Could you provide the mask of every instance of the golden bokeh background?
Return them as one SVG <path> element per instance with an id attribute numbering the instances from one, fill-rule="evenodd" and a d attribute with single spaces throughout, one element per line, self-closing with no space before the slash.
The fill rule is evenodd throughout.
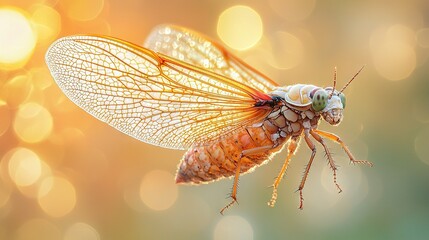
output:
<path id="1" fill-rule="evenodd" d="M 62 239 L 66 240 L 131 239 L 333 239 L 427 239 L 429 234 L 429 2 L 424 0 L 339 1 L 295 0 L 241 1 L 204 1 L 62 0 L 2 0 L 0 4 L 0 240 L 35 240 Z M 358 158 L 373 161 L 376 167 L 352 166 L 341 149 L 333 143 L 329 143 L 339 166 L 338 180 L 344 191 L 337 195 L 332 176 L 320 149 L 304 190 L 305 210 L 298 210 L 299 195 L 295 192 L 310 154 L 305 144 L 299 149 L 280 188 L 276 208 L 269 208 L 266 203 L 271 198 L 271 185 L 287 153 L 279 153 L 271 163 L 240 179 L 239 204 L 228 210 L 225 217 L 219 214 L 219 209 L 225 205 L 232 181 L 226 180 L 199 187 L 174 185 L 174 175 L 183 151 L 163 149 L 134 140 L 90 116 L 68 100 L 55 84 L 44 62 L 44 53 L 54 40 L 63 36 L 86 33 L 110 35 L 141 44 L 154 26 L 167 23 L 185 26 L 212 37 L 250 64 L 283 85 L 299 83 L 331 86 L 334 66 L 338 68 L 338 85 L 342 85 L 365 63 L 366 68 L 346 91 L 348 102 L 343 123 L 335 128 L 322 123 L 320 128 L 339 134 Z"/>

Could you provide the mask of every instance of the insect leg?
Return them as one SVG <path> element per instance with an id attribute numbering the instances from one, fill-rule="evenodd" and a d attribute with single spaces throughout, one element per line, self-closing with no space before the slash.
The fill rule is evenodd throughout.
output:
<path id="1" fill-rule="evenodd" d="M 337 173 L 336 175 L 337 168 L 331 154 L 324 141 L 322 137 L 320 136 L 312 129 L 313 130 L 310 130 L 311 135 L 323 146 L 327 157 L 331 168 L 333 172 L 333 175 L 334 183 L 338 189 L 340 194 L 343 191 L 337 182 Z"/>
<path id="2" fill-rule="evenodd" d="M 346 145 L 340 138 L 340 137 L 332 133 L 316 129 L 313 129 L 312 131 L 333 141 L 336 142 L 341 145 L 341 146 L 349 157 L 351 162 L 351 163 L 356 164 L 354 163 L 366 164 L 370 166 L 371 168 L 373 165 L 374 164 L 370 162 L 365 160 L 355 160 L 355 159 L 351 152 Z"/>
<path id="3" fill-rule="evenodd" d="M 232 200 L 231 202 L 221 209 L 220 213 L 223 215 L 223 213 L 226 209 L 230 207 L 236 202 L 237 202 L 237 197 L 236 199 L 237 193 L 238 181 L 241 169 L 241 161 L 242 157 L 239 158 L 238 162 L 235 175 L 234 178 L 234 182 L 233 184 L 231 196 Z"/>
<path id="4" fill-rule="evenodd" d="M 277 189 L 283 177 L 284 173 L 285 173 L 291 159 L 297 148 L 299 139 L 300 138 L 296 137 L 290 140 L 288 147 L 288 154 L 286 159 L 280 171 L 273 184 L 273 191 L 271 199 L 268 203 L 268 204 L 270 207 L 274 207 L 277 197 Z"/>
<path id="5" fill-rule="evenodd" d="M 241 171 L 241 164 L 243 156 L 245 156 L 255 154 L 262 152 L 264 152 L 275 147 L 277 145 L 266 145 L 268 146 L 263 146 L 250 149 L 243 150 L 238 161 L 234 178 L 234 181 L 231 194 L 232 201 L 223 208 L 222 208 L 220 212 L 223 216 L 223 212 L 230 207 L 235 203 L 238 202 L 237 200 L 238 182 Z"/>
<path id="6" fill-rule="evenodd" d="M 298 190 L 300 193 L 300 204 L 299 209 L 303 209 L 303 189 L 311 167 L 313 161 L 316 154 L 316 148 L 314 144 L 309 137 L 309 133 L 310 131 L 309 129 L 305 129 L 304 132 L 304 138 L 308 146 L 312 151 L 312 153 L 309 161 L 306 167 L 300 184 Z"/>

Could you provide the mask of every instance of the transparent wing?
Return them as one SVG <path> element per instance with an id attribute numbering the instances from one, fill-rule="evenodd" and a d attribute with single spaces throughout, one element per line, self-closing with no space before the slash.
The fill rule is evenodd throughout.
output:
<path id="1" fill-rule="evenodd" d="M 199 68 L 127 42 L 109 37 L 87 36 L 73 36 L 59 39 L 51 46 L 46 55 L 46 61 L 53 77 L 60 87 L 71 100 L 88 112 L 119 130 L 142 141 L 168 148 L 183 149 L 195 143 L 203 143 L 215 139 L 261 119 L 267 115 L 269 110 L 253 106 L 258 101 L 271 99 L 268 95 L 230 79 L 212 72 Z"/>
<path id="2" fill-rule="evenodd" d="M 220 45 L 206 37 L 200 34 L 188 29 L 176 26 L 168 25 L 160 25 L 153 29 L 149 35 L 144 45 L 145 47 L 191 64 L 195 66 L 198 66 L 228 77 L 262 92 L 271 92 L 278 84 L 245 63 L 230 53 Z"/>

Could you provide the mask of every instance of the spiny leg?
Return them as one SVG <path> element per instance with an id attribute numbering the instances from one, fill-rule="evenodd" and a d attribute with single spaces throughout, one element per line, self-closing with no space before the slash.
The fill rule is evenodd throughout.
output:
<path id="1" fill-rule="evenodd" d="M 238 161 L 235 174 L 234 177 L 234 181 L 231 194 L 232 201 L 223 208 L 222 208 L 220 212 L 223 216 L 223 212 L 237 202 L 238 203 L 237 199 L 237 195 L 239 178 L 241 171 L 241 166 L 242 158 L 245 156 L 260 153 L 276 147 L 276 145 L 269 145 L 267 146 L 263 146 L 250 149 L 243 150 Z"/>
<path id="2" fill-rule="evenodd" d="M 323 138 L 316 133 L 315 130 L 312 129 L 310 132 L 313 137 L 323 146 L 331 168 L 333 172 L 333 177 L 334 183 L 341 194 L 342 190 L 337 181 L 337 175 L 336 170 L 337 172 L 337 166 L 336 166 L 331 154 L 324 141 Z"/>
<path id="3" fill-rule="evenodd" d="M 293 138 L 295 139 L 291 139 L 288 146 L 288 154 L 286 159 L 280 171 L 273 184 L 273 191 L 271 200 L 267 203 L 270 207 L 274 207 L 277 197 L 277 189 L 282 179 L 292 157 L 297 147 L 298 138 Z"/>
<path id="4" fill-rule="evenodd" d="M 298 190 L 300 193 L 300 204 L 299 209 L 303 210 L 303 189 L 307 178 L 313 161 L 316 154 L 316 148 L 314 144 L 309 137 L 309 131 L 307 128 L 304 132 L 304 138 L 308 146 L 312 151 L 312 153 L 309 161 L 306 167 L 300 184 Z"/>
<path id="5" fill-rule="evenodd" d="M 223 208 L 222 208 L 220 212 L 223 216 L 223 212 L 230 207 L 236 202 L 237 202 L 237 193 L 239 176 L 241 171 L 241 167 L 242 157 L 240 157 L 240 158 L 238 161 L 234 178 L 234 181 L 231 194 L 232 201 Z"/>
<path id="6" fill-rule="evenodd" d="M 351 162 L 351 163 L 356 164 L 354 163 L 362 164 L 366 164 L 370 166 L 371 168 L 373 165 L 374 164 L 370 162 L 365 160 L 355 160 L 355 159 L 351 152 L 346 145 L 340 138 L 340 137 L 332 133 L 323 131 L 322 130 L 314 129 L 313 131 L 320 135 L 325 137 L 331 140 L 336 142 L 341 145 L 341 146 L 349 157 Z"/>

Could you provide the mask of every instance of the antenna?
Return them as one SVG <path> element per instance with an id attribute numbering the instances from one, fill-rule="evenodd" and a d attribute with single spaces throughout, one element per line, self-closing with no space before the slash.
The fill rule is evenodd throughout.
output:
<path id="1" fill-rule="evenodd" d="M 351 81 L 350 79 L 348 83 L 346 83 L 346 84 L 340 91 L 341 94 L 355 78 L 363 69 L 365 66 L 364 64 L 360 69 L 351 79 Z"/>
<path id="2" fill-rule="evenodd" d="M 337 72 L 337 68 L 335 65 L 334 70 L 334 79 L 333 77 L 334 82 L 332 91 L 328 98 L 329 100 L 333 95 L 335 90 L 336 84 Z"/>

